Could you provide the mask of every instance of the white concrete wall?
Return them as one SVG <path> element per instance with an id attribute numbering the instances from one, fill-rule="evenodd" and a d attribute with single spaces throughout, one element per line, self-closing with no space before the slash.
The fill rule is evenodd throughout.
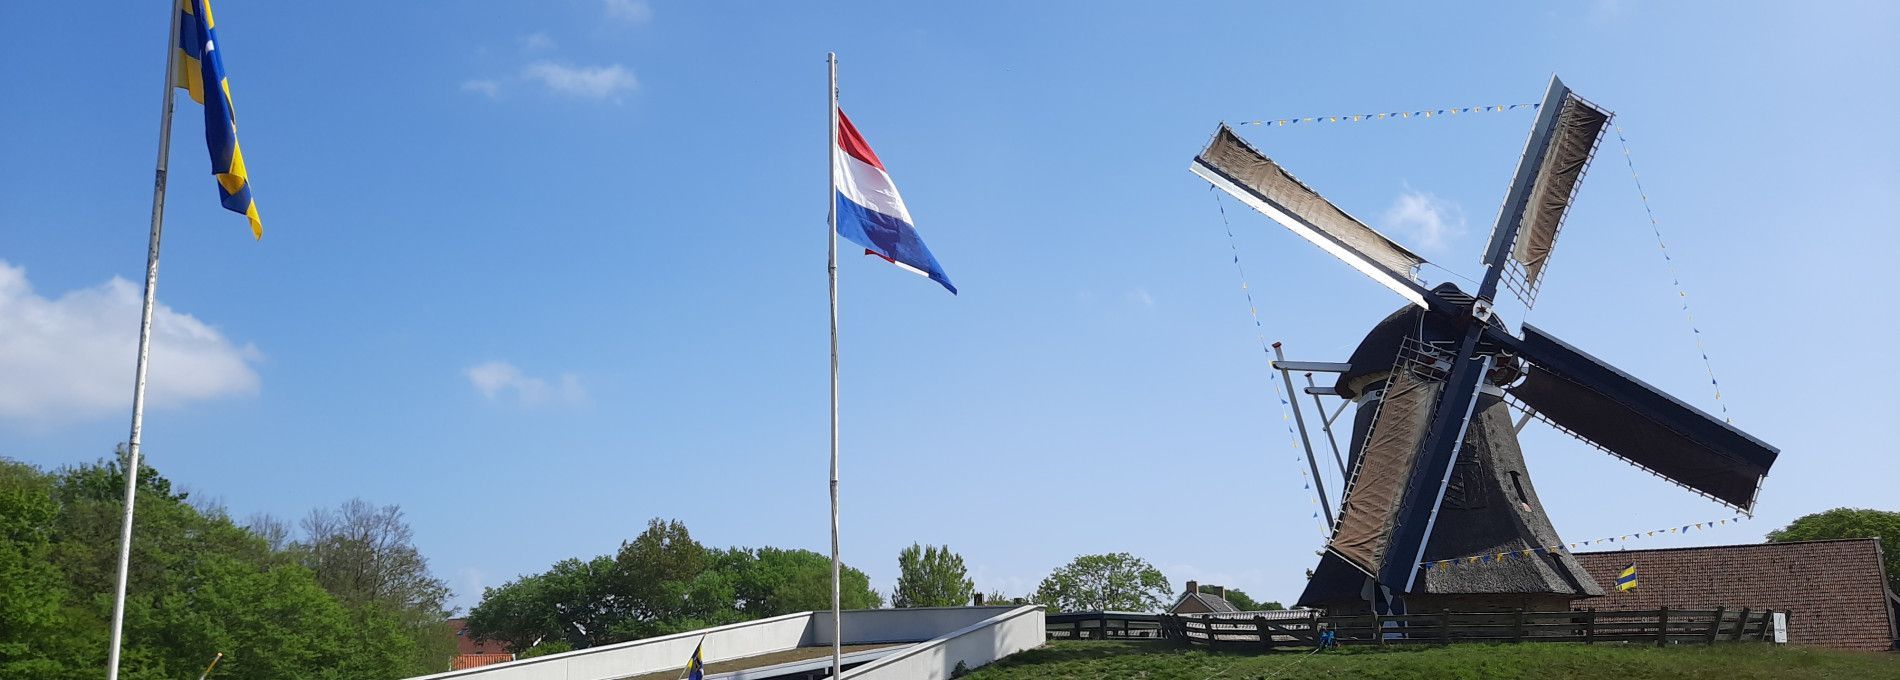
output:
<path id="1" fill-rule="evenodd" d="M 841 617 L 844 644 L 920 642 L 905 650 L 844 674 L 846 678 L 908 679 L 912 678 L 945 679 L 959 660 L 972 669 L 1014 652 L 1039 646 L 1044 640 L 1044 613 L 1041 605 L 1016 606 L 846 610 Z M 703 636 L 708 663 L 775 652 L 803 646 L 830 646 L 832 639 L 832 620 L 829 612 L 802 612 L 778 617 L 415 678 L 410 680 L 603 680 L 682 668 Z"/>
<path id="2" fill-rule="evenodd" d="M 861 644 L 926 641 L 1015 609 L 1011 606 L 988 606 L 984 607 L 948 607 L 853 610 L 842 611 L 842 631 L 844 644 Z M 813 612 L 813 645 L 828 645 L 832 643 L 833 628 L 829 611 Z"/>
<path id="3" fill-rule="evenodd" d="M 813 644 L 814 617 L 811 611 L 671 635 L 420 677 L 411 680 L 601 680 L 682 668 L 703 637 L 705 641 L 704 653 L 707 662 L 776 652 Z M 830 618 L 827 613 L 825 621 L 829 632 Z"/>
<path id="4" fill-rule="evenodd" d="M 947 680 L 959 661 L 972 670 L 1012 654 L 1043 645 L 1045 637 L 1045 613 L 1042 605 L 1028 605 L 995 612 L 996 608 L 964 608 L 965 611 L 982 612 L 989 609 L 992 616 L 844 673 L 840 680 Z M 843 622 L 847 625 L 846 640 L 850 641 L 851 613 L 847 612 Z M 907 610 L 877 610 L 902 612 Z"/>

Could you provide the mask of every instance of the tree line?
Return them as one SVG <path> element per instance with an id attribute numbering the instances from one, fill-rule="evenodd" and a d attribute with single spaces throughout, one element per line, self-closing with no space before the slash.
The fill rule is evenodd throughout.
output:
<path id="1" fill-rule="evenodd" d="M 830 609 L 830 562 L 827 556 L 809 550 L 777 548 L 712 548 L 695 541 L 682 521 L 654 518 L 639 536 L 622 544 L 614 554 L 561 560 L 544 572 L 528 575 L 487 590 L 468 618 L 468 633 L 478 639 L 499 641 L 524 658 L 799 612 Z M 1145 561 L 1126 553 L 1081 556 L 1051 574 L 1028 596 L 987 595 L 986 604 L 1046 604 L 1051 612 L 1095 610 L 1158 611 L 1173 604 L 1173 591 L 1164 575 Z M 963 557 L 946 546 L 912 544 L 898 554 L 899 575 L 888 600 L 893 607 L 940 607 L 972 605 L 976 591 Z M 841 569 L 841 605 L 848 609 L 883 607 L 885 599 L 862 570 L 846 566 Z M 1282 608 L 1276 602 L 1256 603 L 1242 591 L 1229 589 L 1226 598 L 1245 610 Z"/>
<path id="2" fill-rule="evenodd" d="M 445 621 L 448 587 L 429 573 L 426 561 L 415 549 L 399 508 L 353 500 L 334 510 L 315 510 L 293 529 L 287 522 L 261 515 L 241 527 L 215 503 L 196 501 L 147 465 L 138 472 L 139 493 L 126 606 L 121 677 L 130 680 L 168 680 L 197 677 L 216 652 L 225 653 L 214 677 L 233 680 L 296 678 L 383 680 L 446 670 L 456 647 Z M 119 462 L 100 462 L 48 471 L 0 458 L 0 680 L 94 680 L 106 666 L 125 477 Z"/>

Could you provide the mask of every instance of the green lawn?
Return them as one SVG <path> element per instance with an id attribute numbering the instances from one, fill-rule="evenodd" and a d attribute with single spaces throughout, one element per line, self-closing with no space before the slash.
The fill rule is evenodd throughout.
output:
<path id="1" fill-rule="evenodd" d="M 1359 647 L 1313 654 L 1288 651 L 1269 653 L 1211 653 L 1160 642 L 1054 641 L 1042 648 L 1014 655 L 966 676 L 970 680 L 1039 680 L 1096 678 L 1164 679 L 1353 678 L 1406 679 L 1532 678 L 1539 680 L 1571 678 L 1611 678 L 1618 680 L 1650 678 L 1732 680 L 1751 678 L 1800 679 L 1900 678 L 1900 654 L 1852 652 L 1746 644 L 1660 648 L 1634 645 L 1525 644 L 1376 648 Z"/>

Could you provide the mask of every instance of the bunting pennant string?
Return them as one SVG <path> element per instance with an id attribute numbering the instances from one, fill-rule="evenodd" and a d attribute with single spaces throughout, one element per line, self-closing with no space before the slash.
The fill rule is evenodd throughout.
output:
<path id="1" fill-rule="evenodd" d="M 1467 564 L 1487 564 L 1546 555 L 1558 555 L 1568 550 L 1573 551 L 1577 548 L 1600 544 L 1622 543 L 1660 535 L 1683 534 L 1741 522 L 1751 518 L 1745 514 L 1728 518 L 1669 527 L 1617 536 L 1528 548 L 1519 550 L 1471 555 L 1455 558 L 1423 562 L 1421 566 L 1429 570 L 1447 570 L 1454 565 Z"/>
<path id="2" fill-rule="evenodd" d="M 1733 421 L 1725 402 L 1703 339 L 1690 308 L 1686 292 L 1680 281 L 1680 273 L 1660 231 L 1659 223 L 1648 200 L 1639 175 L 1634 166 L 1630 148 L 1621 126 L 1617 125 L 1616 130 L 1628 165 L 1663 258 L 1667 264 L 1672 283 L 1676 289 L 1683 313 L 1692 332 L 1695 344 L 1709 377 L 1716 402 L 1725 421 L 1732 425 Z"/>
<path id="3" fill-rule="evenodd" d="M 1522 103 L 1517 104 L 1464 107 L 1376 113 L 1252 120 L 1238 122 L 1234 125 L 1247 125 L 1265 127 L 1284 127 L 1305 124 L 1310 125 L 1322 123 L 1363 122 L 1420 118 L 1429 118 L 1486 112 L 1503 112 L 1521 110 L 1536 111 L 1542 103 Z"/>
<path id="4" fill-rule="evenodd" d="M 1282 421 L 1288 436 L 1289 445 L 1295 452 L 1293 459 L 1300 474 L 1309 502 L 1314 508 L 1312 514 L 1322 538 L 1330 538 L 1331 530 L 1318 511 L 1319 499 L 1306 465 L 1288 409 L 1291 386 L 1282 384 L 1278 371 L 1268 370 L 1270 382 L 1274 384 Z M 1255 327 L 1258 340 L 1271 369 L 1271 347 L 1264 334 L 1264 325 L 1260 318 L 1238 250 L 1237 240 L 1224 209 L 1224 204 L 1214 186 L 1209 184 L 1210 193 L 1214 196 L 1229 241 L 1232 259 L 1240 278 L 1242 290 L 1246 297 L 1249 313 Z"/>

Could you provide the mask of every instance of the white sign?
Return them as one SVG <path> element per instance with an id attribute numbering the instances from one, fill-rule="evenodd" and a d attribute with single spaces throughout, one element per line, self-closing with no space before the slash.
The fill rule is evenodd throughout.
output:
<path id="1" fill-rule="evenodd" d="M 1786 612 L 1775 612 L 1773 615 L 1773 625 L 1774 629 L 1773 640 L 1776 644 L 1787 644 L 1786 620 Z"/>

